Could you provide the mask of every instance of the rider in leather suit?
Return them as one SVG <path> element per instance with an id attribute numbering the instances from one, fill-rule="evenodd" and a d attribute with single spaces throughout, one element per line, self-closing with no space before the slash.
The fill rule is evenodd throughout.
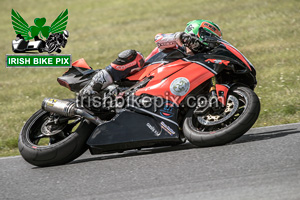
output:
<path id="1" fill-rule="evenodd" d="M 102 90 L 111 84 L 115 81 L 118 81 L 140 70 L 144 65 L 145 61 L 149 60 L 153 56 L 159 52 L 165 49 L 174 48 L 179 48 L 183 49 L 186 53 L 192 55 L 195 53 L 199 53 L 209 51 L 211 48 L 209 44 L 205 42 L 204 37 L 207 36 L 221 38 L 222 34 L 218 26 L 212 22 L 207 20 L 195 20 L 188 23 L 186 28 L 184 32 L 179 32 L 168 34 L 157 34 L 155 37 L 155 42 L 157 46 L 150 54 L 145 60 L 143 56 L 140 52 L 133 50 L 126 50 L 122 52 L 117 56 L 119 57 L 104 69 L 99 71 L 92 79 L 90 83 L 85 86 L 79 93 L 80 96 L 91 95 Z"/>

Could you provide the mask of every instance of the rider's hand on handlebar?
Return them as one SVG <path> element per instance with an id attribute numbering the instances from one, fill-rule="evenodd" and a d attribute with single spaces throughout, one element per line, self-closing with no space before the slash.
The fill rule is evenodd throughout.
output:
<path id="1" fill-rule="evenodd" d="M 203 45 L 199 39 L 196 35 L 186 34 L 188 33 L 183 32 L 181 35 L 180 39 L 182 43 L 183 44 L 190 49 L 195 52 L 197 52 L 201 50 L 203 46 Z"/>

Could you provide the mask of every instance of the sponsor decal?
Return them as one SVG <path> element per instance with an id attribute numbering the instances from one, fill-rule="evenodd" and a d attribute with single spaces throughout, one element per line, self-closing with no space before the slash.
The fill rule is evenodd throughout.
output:
<path id="1" fill-rule="evenodd" d="M 166 118 L 170 118 L 174 116 L 175 112 L 175 104 L 172 102 L 169 101 L 165 103 L 162 109 L 160 109 L 160 115 Z"/>
<path id="2" fill-rule="evenodd" d="M 170 85 L 170 90 L 172 94 L 179 96 L 184 96 L 189 91 L 190 87 L 190 83 L 188 79 L 184 77 L 179 77 L 172 81 L 172 83 Z"/>
<path id="3" fill-rule="evenodd" d="M 187 32 L 191 32 L 194 28 L 192 24 L 191 24 L 187 27 L 186 28 Z"/>
<path id="4" fill-rule="evenodd" d="M 57 100 L 55 99 L 49 99 L 48 103 L 47 101 L 47 106 L 53 107 L 54 105 L 55 102 L 56 104 Z"/>
<path id="5" fill-rule="evenodd" d="M 206 22 L 204 22 L 199 26 L 205 28 L 206 28 L 218 35 L 220 38 L 222 36 L 221 32 L 215 27 L 212 25 Z"/>
<path id="6" fill-rule="evenodd" d="M 161 124 L 161 128 L 163 129 L 172 136 L 175 135 L 175 131 L 167 125 L 162 121 L 160 124 Z"/>
<path id="7" fill-rule="evenodd" d="M 206 62 L 210 63 L 209 62 L 217 64 L 223 64 L 227 66 L 229 66 L 227 65 L 231 62 L 226 60 L 212 59 L 208 59 L 204 61 Z"/>
<path id="8" fill-rule="evenodd" d="M 126 70 L 126 69 L 136 65 L 138 63 L 135 61 L 132 62 L 125 65 L 116 65 L 112 63 L 111 66 L 116 69 L 122 71 Z"/>
<path id="9" fill-rule="evenodd" d="M 174 42 L 165 42 L 161 43 L 157 43 L 158 47 L 172 46 L 177 44 Z"/>
<path id="10" fill-rule="evenodd" d="M 157 131 L 154 126 L 153 126 L 149 123 L 147 123 L 146 126 L 153 132 L 155 136 L 160 136 L 161 134 L 161 132 Z"/>

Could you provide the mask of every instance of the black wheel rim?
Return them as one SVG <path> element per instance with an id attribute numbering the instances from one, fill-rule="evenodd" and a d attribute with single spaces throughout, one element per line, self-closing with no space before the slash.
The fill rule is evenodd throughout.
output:
<path id="1" fill-rule="evenodd" d="M 36 120 L 32 121 L 28 128 L 26 133 L 26 137 L 29 143 L 34 146 L 45 147 L 55 144 L 56 144 L 64 140 L 74 133 L 79 125 L 82 121 L 82 119 L 78 117 L 79 118 L 69 118 L 71 119 L 66 121 L 66 124 L 62 130 L 57 133 L 53 135 L 47 135 L 42 132 L 42 127 L 44 123 L 44 122 L 48 120 L 50 116 L 50 112 L 42 112 L 41 114 L 37 116 Z"/>
<path id="2" fill-rule="evenodd" d="M 238 106 L 236 110 L 234 108 L 233 111 L 235 113 L 231 113 L 231 112 L 220 118 L 215 116 L 210 113 L 205 114 L 205 116 L 201 116 L 202 119 L 208 119 L 205 121 L 212 121 L 212 123 L 208 124 L 202 123 L 204 122 L 199 121 L 199 116 L 195 115 L 193 115 L 190 119 L 190 124 L 191 128 L 198 132 L 200 132 L 206 134 L 211 134 L 215 131 L 217 131 L 226 128 L 236 121 L 244 112 L 246 110 L 248 103 L 248 99 L 246 95 L 241 91 L 235 89 L 234 93 L 229 96 L 228 97 L 227 103 L 226 105 L 227 107 L 230 102 L 228 100 L 230 100 L 230 96 L 232 96 L 232 98 L 236 98 L 238 103 Z M 224 113 L 227 108 L 226 106 L 226 108 L 224 111 Z M 231 105 L 233 102 L 232 100 Z"/>

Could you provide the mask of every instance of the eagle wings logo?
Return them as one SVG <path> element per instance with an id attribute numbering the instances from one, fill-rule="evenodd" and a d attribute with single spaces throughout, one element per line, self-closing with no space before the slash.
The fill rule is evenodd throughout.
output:
<path id="1" fill-rule="evenodd" d="M 29 26 L 28 24 L 22 17 L 18 12 L 12 9 L 11 15 L 12 23 L 14 29 L 16 34 L 18 35 L 19 34 L 24 37 L 25 40 L 29 40 L 34 38 L 36 36 L 47 39 L 49 37 L 50 33 L 62 33 L 66 29 L 68 17 L 68 9 L 65 9 L 67 10 L 61 12 L 61 13 L 54 21 L 51 25 L 52 26 L 44 26 L 46 22 L 46 18 L 35 18 L 34 21 L 35 26 Z"/>

